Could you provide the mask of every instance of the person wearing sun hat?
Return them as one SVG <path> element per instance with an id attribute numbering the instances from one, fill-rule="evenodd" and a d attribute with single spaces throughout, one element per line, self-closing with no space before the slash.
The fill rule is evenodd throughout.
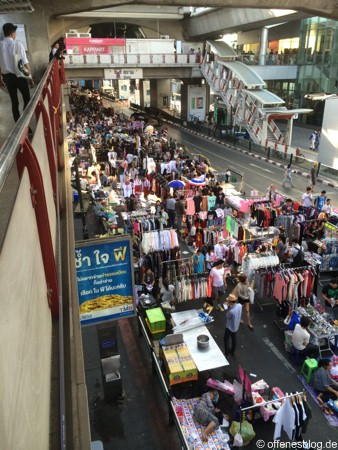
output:
<path id="1" fill-rule="evenodd" d="M 230 294 L 226 302 L 228 305 L 229 309 L 226 315 L 227 320 L 225 329 L 224 338 L 224 343 L 225 355 L 229 355 L 229 353 L 234 356 L 236 348 L 237 342 L 237 333 L 240 325 L 242 312 L 242 305 L 237 302 L 237 298 L 234 294 Z M 229 344 L 231 338 L 231 349 Z"/>

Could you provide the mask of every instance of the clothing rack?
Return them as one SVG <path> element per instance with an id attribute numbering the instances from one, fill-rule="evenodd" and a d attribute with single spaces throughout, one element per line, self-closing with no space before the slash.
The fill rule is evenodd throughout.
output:
<path id="1" fill-rule="evenodd" d="M 148 233 L 152 233 L 156 231 L 160 232 L 158 231 L 172 230 L 172 228 L 164 228 L 160 230 L 153 230 L 147 231 L 143 231 L 143 234 Z"/>
<path id="2" fill-rule="evenodd" d="M 237 240 L 238 243 L 246 242 L 261 241 L 267 240 L 271 239 L 271 238 L 267 236 L 263 236 L 263 237 L 252 238 L 243 240 Z M 250 234 L 250 231 L 249 232 Z"/>
<path id="3" fill-rule="evenodd" d="M 185 258 L 175 259 L 173 260 L 161 261 L 160 264 L 164 264 L 174 262 L 178 262 L 187 260 L 191 260 L 191 257 L 187 258 L 189 257 Z"/>
<path id="4" fill-rule="evenodd" d="M 236 216 L 231 213 L 229 214 L 227 214 L 227 216 L 230 215 L 236 222 L 243 227 L 245 227 L 245 224 Z"/>
<path id="5" fill-rule="evenodd" d="M 240 407 L 241 414 L 244 411 L 262 407 L 272 403 L 279 402 L 286 399 L 295 397 L 301 395 L 305 395 L 306 391 L 304 388 L 302 391 L 298 392 L 282 397 L 272 400 L 266 401 L 262 403 L 251 405 L 253 406 L 243 407 L 245 408 Z M 240 420 L 242 421 L 242 414 Z"/>

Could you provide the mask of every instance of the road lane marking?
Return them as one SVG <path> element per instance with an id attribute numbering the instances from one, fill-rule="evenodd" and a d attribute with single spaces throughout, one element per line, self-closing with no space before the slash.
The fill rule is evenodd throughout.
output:
<path id="1" fill-rule="evenodd" d="M 282 363 L 288 371 L 293 373 L 297 373 L 297 372 L 294 368 L 283 355 L 278 349 L 272 342 L 269 338 L 265 337 L 264 339 L 263 337 L 263 341 L 275 355 Z"/>
<path id="2" fill-rule="evenodd" d="M 272 173 L 275 173 L 265 168 L 263 168 L 260 166 L 250 163 L 249 164 L 249 165 L 260 169 L 261 170 L 274 174 Z"/>

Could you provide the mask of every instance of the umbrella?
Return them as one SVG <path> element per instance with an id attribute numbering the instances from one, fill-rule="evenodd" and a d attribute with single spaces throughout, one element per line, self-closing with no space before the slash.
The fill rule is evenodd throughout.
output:
<path id="1" fill-rule="evenodd" d="M 194 186 L 205 186 L 206 184 L 205 180 L 203 179 L 204 180 L 198 179 L 192 179 L 188 181 L 189 183 L 190 184 Z"/>
<path id="2" fill-rule="evenodd" d="M 185 187 L 185 182 L 184 182 L 180 180 L 175 180 L 177 179 L 173 180 L 168 183 L 168 187 L 175 189 L 181 189 Z"/>

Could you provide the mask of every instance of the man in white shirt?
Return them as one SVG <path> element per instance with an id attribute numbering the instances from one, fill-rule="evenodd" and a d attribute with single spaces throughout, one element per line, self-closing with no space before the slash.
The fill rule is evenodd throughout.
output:
<path id="1" fill-rule="evenodd" d="M 216 300 L 217 304 L 216 308 L 220 311 L 224 312 L 222 305 L 222 299 L 224 295 L 226 286 L 227 286 L 224 265 L 224 260 L 219 260 L 215 262 L 213 267 L 210 272 L 211 281 L 212 289 L 212 297 Z"/>
<path id="2" fill-rule="evenodd" d="M 16 32 L 17 26 L 11 23 L 5 23 L 3 26 L 4 39 L 0 43 L 0 88 L 7 88 L 11 100 L 13 117 L 15 122 L 19 119 L 20 115 L 19 107 L 19 103 L 17 91 L 19 90 L 23 98 L 25 109 L 29 102 L 30 98 L 29 86 L 34 87 L 34 82 L 31 76 L 31 72 L 28 59 L 27 59 L 25 50 L 21 42 L 15 41 L 16 37 Z M 19 53 L 23 65 L 30 76 L 28 85 L 27 79 L 23 77 L 17 77 L 14 63 L 15 65 L 14 54 Z"/>
<path id="3" fill-rule="evenodd" d="M 326 213 L 327 214 L 332 214 L 333 206 L 331 204 L 331 199 L 326 199 L 326 201 L 324 205 L 322 206 L 321 211 Z"/>
<path id="4" fill-rule="evenodd" d="M 307 187 L 306 191 L 307 192 L 302 195 L 302 205 L 305 207 L 311 207 L 312 205 L 312 203 L 313 197 L 311 193 L 312 189 L 311 187 Z"/>
<path id="5" fill-rule="evenodd" d="M 301 318 L 300 324 L 296 324 L 292 337 L 292 344 L 295 349 L 299 350 L 302 355 L 308 356 L 311 358 L 317 359 L 319 354 L 318 346 L 316 346 L 310 343 L 310 335 L 307 329 L 310 323 L 310 321 L 307 317 L 303 316 Z"/>
<path id="6" fill-rule="evenodd" d="M 225 258 L 225 253 L 228 249 L 228 248 L 224 243 L 224 239 L 220 239 L 218 245 L 217 243 L 214 247 L 215 256 L 216 255 L 218 259 L 220 259 L 224 260 Z"/>

